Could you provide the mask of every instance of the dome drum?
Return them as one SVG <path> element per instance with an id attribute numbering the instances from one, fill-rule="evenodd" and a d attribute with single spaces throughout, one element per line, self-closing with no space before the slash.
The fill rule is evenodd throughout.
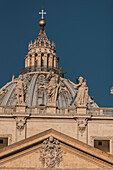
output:
<path id="1" fill-rule="evenodd" d="M 57 68 L 51 67 L 44 67 L 30 66 L 32 67 L 27 67 L 23 69 L 18 73 L 22 75 L 29 73 L 33 74 L 31 73 L 34 72 L 32 73 L 36 72 L 41 72 L 39 71 L 44 72 L 48 72 L 53 71 L 54 73 L 58 73 L 59 70 Z M 64 77 L 65 72 L 61 72 L 61 77 Z"/>

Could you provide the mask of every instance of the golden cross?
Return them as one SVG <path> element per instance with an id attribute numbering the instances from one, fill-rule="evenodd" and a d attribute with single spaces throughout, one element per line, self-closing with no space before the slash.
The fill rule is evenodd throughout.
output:
<path id="1" fill-rule="evenodd" d="M 42 15 L 41 19 L 44 19 L 44 14 L 45 14 L 47 13 L 43 11 L 45 10 L 40 10 L 42 11 L 38 13 Z"/>

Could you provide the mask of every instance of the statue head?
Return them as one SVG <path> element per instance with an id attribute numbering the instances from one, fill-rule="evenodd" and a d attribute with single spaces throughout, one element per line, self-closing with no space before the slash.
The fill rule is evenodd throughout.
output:
<path id="1" fill-rule="evenodd" d="M 22 75 L 19 75 L 19 80 L 23 81 L 22 80 L 22 77 L 23 79 Z"/>
<path id="2" fill-rule="evenodd" d="M 78 80 L 79 80 L 80 83 L 84 82 L 83 81 L 83 77 L 80 76 Z"/>
<path id="3" fill-rule="evenodd" d="M 53 71 L 51 71 L 52 78 L 54 75 L 55 75 Z"/>

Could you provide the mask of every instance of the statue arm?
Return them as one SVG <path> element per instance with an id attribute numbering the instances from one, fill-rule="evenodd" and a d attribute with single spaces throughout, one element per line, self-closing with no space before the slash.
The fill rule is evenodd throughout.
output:
<path id="1" fill-rule="evenodd" d="M 77 84 L 73 87 L 76 89 L 78 89 L 79 86 L 80 88 L 81 84 L 81 83 Z"/>

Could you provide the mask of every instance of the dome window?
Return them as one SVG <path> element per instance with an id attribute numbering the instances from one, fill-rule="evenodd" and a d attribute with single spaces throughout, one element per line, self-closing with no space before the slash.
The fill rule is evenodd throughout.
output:
<path id="1" fill-rule="evenodd" d="M 50 57 L 48 53 L 47 60 L 47 66 L 49 69 L 50 65 Z"/>
<path id="2" fill-rule="evenodd" d="M 41 67 L 44 67 L 44 54 L 42 52 L 41 57 Z"/>

